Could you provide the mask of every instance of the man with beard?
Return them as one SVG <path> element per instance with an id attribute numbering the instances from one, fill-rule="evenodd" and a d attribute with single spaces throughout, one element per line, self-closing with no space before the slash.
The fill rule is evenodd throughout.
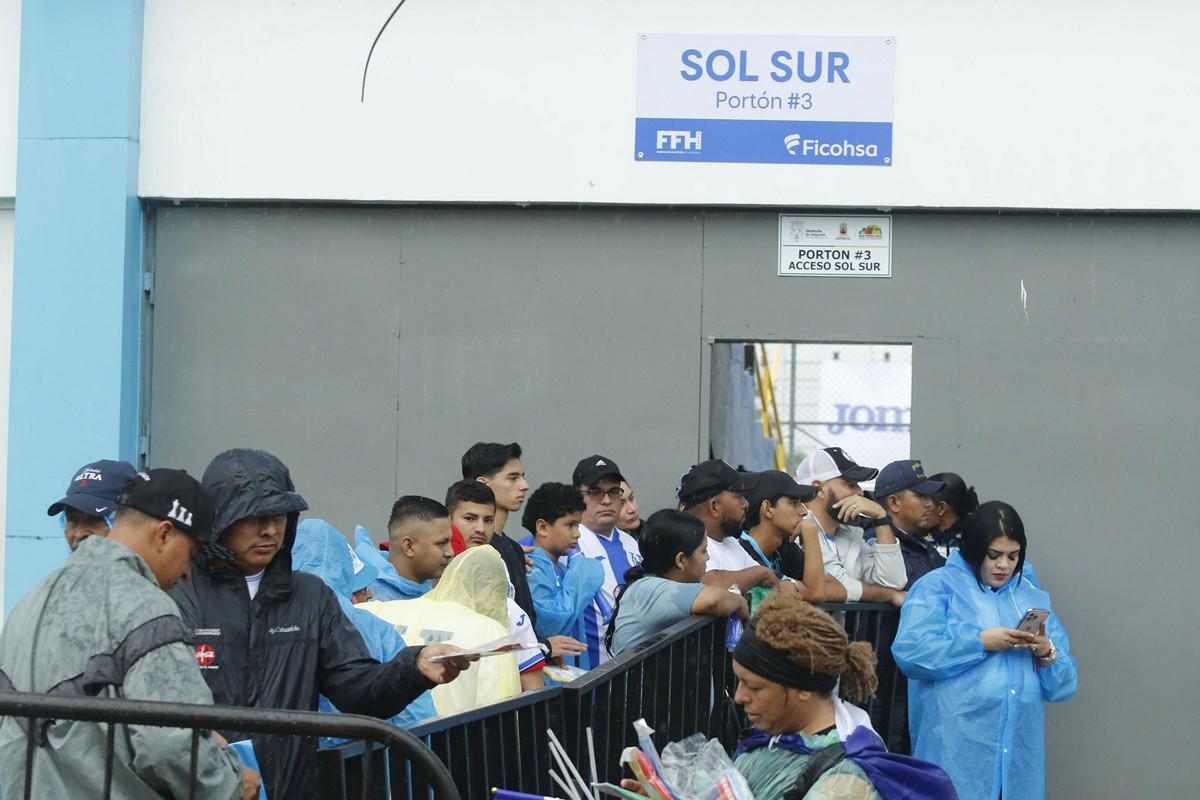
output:
<path id="1" fill-rule="evenodd" d="M 741 546 L 739 541 L 745 520 L 748 505 L 743 493 L 747 488 L 749 475 L 738 472 L 722 460 L 714 459 L 692 466 L 681 479 L 677 491 L 680 509 L 700 519 L 709 538 L 707 571 L 701 582 L 728 588 L 735 586 L 743 592 L 761 584 L 774 588 L 779 586 L 779 579 L 771 568 L 757 563 Z"/>
<path id="2" fill-rule="evenodd" d="M 938 551 L 935 541 L 928 534 L 937 524 L 937 505 L 932 497 L 945 489 L 945 483 L 928 479 L 919 460 L 903 460 L 890 463 L 880 471 L 874 490 L 878 501 L 884 505 L 890 518 L 890 525 L 901 548 L 907 576 L 906 589 L 925 574 L 945 564 L 946 558 Z"/>
<path id="3" fill-rule="evenodd" d="M 876 477 L 878 470 L 859 465 L 839 448 L 831 447 L 810 453 L 796 468 L 797 482 L 818 488 L 818 495 L 806 503 L 809 510 L 808 522 L 819 529 L 825 573 L 836 580 L 824 582 L 825 600 L 833 602 L 888 602 L 898 607 L 903 603 L 906 580 L 905 562 L 884 507 L 865 496 L 859 483 Z"/>

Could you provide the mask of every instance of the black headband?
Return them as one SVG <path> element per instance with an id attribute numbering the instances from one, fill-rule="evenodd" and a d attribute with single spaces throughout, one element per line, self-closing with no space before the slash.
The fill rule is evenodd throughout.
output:
<path id="1" fill-rule="evenodd" d="M 837 684 L 838 676 L 810 671 L 789 658 L 785 652 L 774 647 L 757 637 L 754 625 L 747 625 L 743 634 L 732 654 L 733 659 L 750 671 L 772 682 L 801 690 L 814 691 L 824 694 L 831 694 Z"/>

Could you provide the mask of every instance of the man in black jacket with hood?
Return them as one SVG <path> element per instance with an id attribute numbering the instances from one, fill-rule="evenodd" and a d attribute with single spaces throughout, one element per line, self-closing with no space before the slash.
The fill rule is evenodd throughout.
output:
<path id="1" fill-rule="evenodd" d="M 407 648 L 388 664 L 372 659 L 358 631 L 344 616 L 332 591 L 316 575 L 292 572 L 291 553 L 300 512 L 307 509 L 282 461 L 265 451 L 236 449 L 216 455 L 201 480 L 214 509 L 213 531 L 221 531 L 217 547 L 209 546 L 193 566 L 190 580 L 183 581 L 172 591 L 186 626 L 192 631 L 197 661 L 218 705 L 305 710 L 317 710 L 318 694 L 326 695 L 342 711 L 389 718 L 433 685 L 450 681 L 468 665 L 463 658 L 431 663 L 429 656 L 457 651 L 450 644 Z M 220 731 L 229 741 L 252 738 L 264 785 L 272 798 L 316 797 L 316 738 L 253 736 L 237 731 Z"/>

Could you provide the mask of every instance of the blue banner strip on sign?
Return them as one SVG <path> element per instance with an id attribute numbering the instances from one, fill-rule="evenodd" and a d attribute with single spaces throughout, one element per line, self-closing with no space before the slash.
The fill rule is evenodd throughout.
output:
<path id="1" fill-rule="evenodd" d="M 635 159 L 641 161 L 703 162 L 890 166 L 892 153 L 892 124 L 881 122 L 854 122 L 713 119 L 636 118 Z"/>

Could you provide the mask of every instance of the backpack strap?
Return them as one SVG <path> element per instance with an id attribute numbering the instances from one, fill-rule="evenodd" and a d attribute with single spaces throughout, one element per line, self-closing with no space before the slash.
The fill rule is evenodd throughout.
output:
<path id="1" fill-rule="evenodd" d="M 188 642 L 189 632 L 177 615 L 164 615 L 148 621 L 129 632 L 121 643 L 112 652 L 93 655 L 87 660 L 83 673 L 64 680 L 47 690 L 44 694 L 62 696 L 95 696 L 108 686 L 121 687 L 129 669 L 144 656 L 161 647 L 178 642 Z M 37 746 L 45 746 L 47 739 L 46 733 L 54 720 L 36 719 L 33 733 Z M 0 693 L 17 691 L 9 676 L 0 668 Z M 15 719 L 28 736 L 27 719 Z"/>
<path id="2" fill-rule="evenodd" d="M 783 795 L 783 800 L 802 800 L 822 776 L 826 772 L 834 767 L 845 758 L 844 742 L 839 741 L 814 753 L 807 765 L 797 776 L 794 786 Z"/>

